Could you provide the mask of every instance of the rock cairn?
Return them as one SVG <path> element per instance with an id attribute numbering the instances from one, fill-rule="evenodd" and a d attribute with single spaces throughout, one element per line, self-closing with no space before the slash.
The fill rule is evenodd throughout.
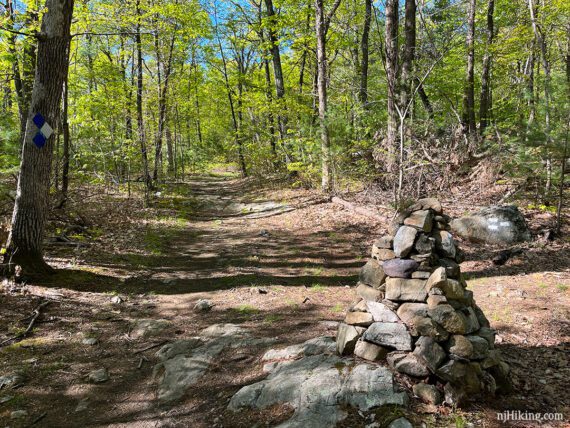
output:
<path id="1" fill-rule="evenodd" d="M 444 214 L 440 202 L 435 199 L 421 199 L 396 218 L 388 235 L 382 237 L 373 244 L 371 258 L 361 270 L 356 292 L 358 298 L 350 308 L 343 323 L 339 325 L 337 336 L 337 352 L 342 355 L 353 355 L 371 361 L 386 360 L 393 369 L 420 381 L 414 387 L 414 393 L 426 402 L 438 405 L 443 399 L 450 404 L 459 404 L 476 395 L 507 392 L 510 387 L 508 365 L 502 361 L 498 350 L 494 348 L 495 334 L 483 312 L 477 305 L 461 273 L 459 265 L 464 259 L 450 232 L 450 218 Z"/>

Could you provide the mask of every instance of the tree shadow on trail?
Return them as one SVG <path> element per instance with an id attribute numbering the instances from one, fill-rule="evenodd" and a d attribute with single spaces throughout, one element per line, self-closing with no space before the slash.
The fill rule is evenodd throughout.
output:
<path id="1" fill-rule="evenodd" d="M 243 287 L 284 286 L 297 287 L 317 285 L 322 286 L 337 286 L 354 285 L 358 279 L 358 275 L 318 276 L 289 276 L 249 274 L 241 274 L 226 276 L 191 279 L 183 278 L 151 279 L 134 278 L 122 282 L 117 277 L 76 269 L 59 269 L 56 273 L 35 283 L 46 287 L 63 288 L 83 292 L 140 294 L 147 293 L 162 295 L 171 295 L 226 290 Z"/>

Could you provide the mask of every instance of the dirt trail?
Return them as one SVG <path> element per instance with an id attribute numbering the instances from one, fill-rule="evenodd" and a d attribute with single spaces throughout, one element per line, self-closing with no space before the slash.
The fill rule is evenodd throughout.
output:
<path id="1" fill-rule="evenodd" d="M 352 299 L 359 268 L 364 264 L 371 244 L 385 226 L 326 202 L 312 192 L 284 190 L 243 180 L 199 176 L 187 183 L 166 185 L 147 209 L 121 195 L 110 195 L 81 205 L 97 231 L 83 241 L 76 237 L 78 245 L 48 245 L 49 262 L 62 269 L 41 284 L 33 283 L 0 294 L 0 307 L 4 308 L 0 322 L 1 339 L 22 326 L 20 322 L 43 298 L 51 300 L 30 338 L 0 350 L 0 374 L 21 373 L 20 387 L 0 389 L 0 425 L 26 426 L 41 416 L 35 426 L 152 427 L 163 426 L 230 427 L 274 424 L 287 416 L 289 410 L 280 408 L 234 416 L 225 411 L 230 397 L 242 386 L 264 378 L 260 358 L 266 349 L 298 343 L 320 335 L 335 335 L 334 321 L 341 320 Z M 479 425 L 493 426 L 497 409 L 556 409 L 569 415 L 565 381 L 570 377 L 567 365 L 570 341 L 568 248 L 557 248 L 561 263 L 553 267 L 551 249 L 533 248 L 498 269 L 490 261 L 494 249 L 464 246 L 468 259 L 463 266 L 476 298 L 498 330 L 501 349 L 513 367 L 517 394 L 457 413 L 441 408 L 438 415 L 414 401 L 412 419 L 431 421 L 432 426 L 445 426 L 459 417 Z M 255 337 L 272 339 L 275 343 L 225 351 L 218 355 L 200 382 L 172 407 L 157 405 L 157 380 L 153 375 L 157 348 L 143 350 L 155 344 L 196 336 L 201 329 L 217 323 L 235 323 L 249 330 Z M 134 325 L 139 319 L 166 320 L 169 326 L 153 337 L 137 337 Z M 110 381 L 92 385 L 86 375 L 101 367 L 109 370 Z M 207 298 L 215 305 L 210 312 L 197 313 L 192 309 L 199 298 Z M 20 420 L 9 419 L 15 410 L 26 410 L 29 415 Z M 97 338 L 97 345 L 84 344 L 85 338 Z M 536 367 L 529 375 L 528 365 Z"/>

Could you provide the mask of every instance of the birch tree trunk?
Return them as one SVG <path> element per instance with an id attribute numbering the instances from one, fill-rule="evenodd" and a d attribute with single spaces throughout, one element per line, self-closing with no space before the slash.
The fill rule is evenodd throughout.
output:
<path id="1" fill-rule="evenodd" d="M 21 163 L 10 235 L 4 260 L 9 273 L 14 271 L 15 266 L 19 266 L 25 274 L 39 274 L 54 271 L 43 259 L 43 238 L 47 214 L 49 207 L 49 188 L 55 136 L 48 138 L 44 146 L 40 148 L 35 145 L 33 140 L 39 130 L 32 119 L 38 113 L 44 117 L 47 123 L 53 126 L 58 122 L 59 111 L 63 85 L 67 67 L 67 53 L 70 40 L 70 29 L 74 3 L 73 0 L 46 0 L 47 10 L 43 16 L 41 29 L 38 40 L 36 69 L 29 113 L 27 119 L 25 136 L 23 142 Z"/>

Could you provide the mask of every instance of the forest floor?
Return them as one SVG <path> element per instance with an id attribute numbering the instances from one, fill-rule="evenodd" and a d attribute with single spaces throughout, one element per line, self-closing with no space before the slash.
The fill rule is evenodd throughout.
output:
<path id="1" fill-rule="evenodd" d="M 372 242 L 385 231 L 387 224 L 349 211 L 309 191 L 288 189 L 283 186 L 219 176 L 202 176 L 183 183 L 167 184 L 145 209 L 139 198 L 128 198 L 125 193 L 77 193 L 65 214 L 54 211 L 47 248 L 48 260 L 59 272 L 44 280 L 21 284 L 5 283 L 0 296 L 0 341 L 25 330 L 30 313 L 43 301 L 48 301 L 28 338 L 0 349 L 0 376 L 18 374 L 14 383 L 0 382 L 0 426 L 91 427 L 239 427 L 274 425 L 288 416 L 286 407 L 233 415 L 226 410 L 229 399 L 240 387 L 264 378 L 260 358 L 267 349 L 295 344 L 318 336 L 335 334 L 334 321 L 341 321 L 353 298 L 359 269 L 366 261 Z M 461 265 L 477 300 L 498 332 L 497 345 L 512 368 L 515 391 L 509 396 L 474 403 L 463 410 L 428 406 L 413 400 L 407 417 L 418 427 L 422 421 L 428 426 L 506 426 L 497 422 L 497 411 L 562 412 L 570 421 L 570 401 L 567 384 L 570 374 L 570 243 L 567 239 L 523 245 L 524 252 L 498 267 L 490 261 L 499 249 L 461 243 L 468 259 Z M 196 336 L 200 330 L 217 323 L 235 323 L 248 329 L 256 338 L 271 338 L 274 342 L 244 349 L 222 351 L 199 382 L 174 406 L 157 405 L 157 381 L 153 374 L 158 346 L 168 341 Z M 166 327 L 150 338 L 134 334 L 133 322 L 140 319 L 167 320 Z M 553 219 L 549 213 L 525 213 L 535 231 Z M 111 379 L 97 385 L 88 381 L 88 373 L 99 368 L 107 368 Z M 194 304 L 203 297 L 215 304 L 210 312 L 194 312 Z M 27 411 L 20 419 L 10 419 L 19 410 Z M 534 426 L 527 423 L 511 423 L 507 426 Z M 96 339 L 94 346 L 84 339 Z"/>

